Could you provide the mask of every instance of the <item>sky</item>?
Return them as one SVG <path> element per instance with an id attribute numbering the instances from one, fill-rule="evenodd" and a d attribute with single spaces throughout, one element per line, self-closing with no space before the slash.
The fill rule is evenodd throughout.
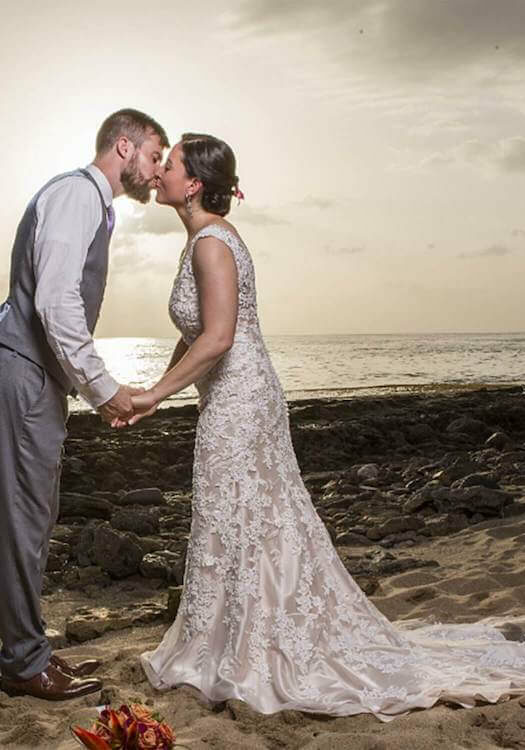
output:
<path id="1" fill-rule="evenodd" d="M 525 330 L 525 2 L 519 0 L 236 0 L 185 2 L 161 0 L 147 5 L 134 0 L 84 3 L 4 0 L 0 33 L 0 140 L 5 171 L 0 211 L 0 299 L 7 295 L 10 250 L 18 222 L 31 195 L 52 176 L 92 161 L 96 131 L 108 113 L 129 106 L 148 112 L 165 127 L 173 144 L 186 131 L 209 132 L 227 141 L 236 152 L 240 185 L 247 199 L 229 217 L 245 240 L 255 261 L 261 324 L 266 334 L 319 334 Z M 175 336 L 166 304 L 185 239 L 175 210 L 150 203 L 146 207 L 118 197 L 110 271 L 98 336 Z"/>

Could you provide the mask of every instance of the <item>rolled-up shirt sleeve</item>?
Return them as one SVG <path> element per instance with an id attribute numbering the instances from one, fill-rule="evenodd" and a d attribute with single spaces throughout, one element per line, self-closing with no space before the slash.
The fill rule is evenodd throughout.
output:
<path id="1" fill-rule="evenodd" d="M 77 391 L 96 409 L 114 396 L 120 386 L 108 372 L 103 360 L 96 351 L 92 337 L 87 326 L 84 304 L 79 290 L 88 250 L 102 219 L 102 209 L 99 195 L 94 187 L 87 179 L 71 177 L 53 184 L 39 198 L 37 204 L 37 223 L 34 248 L 34 269 L 36 286 L 35 307 L 44 329 L 48 342 L 61 366 Z"/>

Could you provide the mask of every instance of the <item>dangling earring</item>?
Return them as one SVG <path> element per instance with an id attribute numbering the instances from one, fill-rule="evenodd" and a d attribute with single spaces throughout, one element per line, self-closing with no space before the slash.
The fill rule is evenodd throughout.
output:
<path id="1" fill-rule="evenodd" d="M 185 199 L 186 209 L 190 218 L 192 215 L 192 196 L 188 193 L 185 194 Z"/>

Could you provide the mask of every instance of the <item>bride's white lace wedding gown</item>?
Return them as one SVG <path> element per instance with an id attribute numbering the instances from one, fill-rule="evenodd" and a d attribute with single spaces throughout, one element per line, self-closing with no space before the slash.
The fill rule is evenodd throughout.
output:
<path id="1" fill-rule="evenodd" d="M 494 701 L 506 694 L 525 692 L 525 644 L 507 641 L 500 632 L 486 621 L 470 625 L 425 625 L 412 629 L 388 621 L 363 593 L 344 567 L 302 481 L 290 436 L 287 403 L 263 341 L 257 315 L 254 268 L 247 248 L 236 235 L 219 225 L 209 225 L 196 234 L 185 252 L 170 301 L 170 314 L 188 345 L 201 333 L 198 293 L 192 269 L 192 252 L 198 238 L 212 235 L 223 241 L 232 251 L 238 271 L 238 319 L 233 347 L 197 385 L 200 396 L 200 414 L 196 434 L 193 485 L 193 515 L 182 597 L 178 614 L 158 648 L 141 656 L 146 675 L 155 687 L 163 690 L 179 684 L 193 684 L 212 702 L 238 697 L 265 714 L 288 708 L 346 716 L 368 711 L 384 721 L 415 707 L 429 707 L 441 698 L 471 707 L 477 698 Z"/>

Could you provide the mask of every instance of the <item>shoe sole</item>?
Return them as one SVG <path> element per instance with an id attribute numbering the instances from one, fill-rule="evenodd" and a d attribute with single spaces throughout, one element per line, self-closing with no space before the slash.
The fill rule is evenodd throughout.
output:
<path id="1" fill-rule="evenodd" d="M 13 686 L 8 686 L 2 683 L 0 686 L 1 690 L 6 693 L 10 697 L 18 697 L 27 696 L 50 701 L 59 701 L 70 700 L 84 696 L 92 693 L 99 692 L 102 688 L 102 686 L 93 686 L 92 688 L 86 689 L 72 695 L 53 695 L 52 693 L 45 695 L 35 695 L 25 690 L 17 688 Z"/>

